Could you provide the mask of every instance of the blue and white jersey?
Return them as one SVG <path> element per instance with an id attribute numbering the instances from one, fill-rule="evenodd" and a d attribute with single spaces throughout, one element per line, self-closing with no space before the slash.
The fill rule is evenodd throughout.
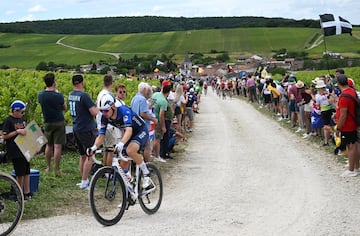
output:
<path id="1" fill-rule="evenodd" d="M 117 107 L 116 106 L 117 112 L 117 114 L 116 119 L 107 118 L 103 116 L 101 118 L 101 126 L 99 132 L 99 134 L 101 134 L 105 135 L 106 131 L 107 125 L 110 124 L 120 129 L 124 129 L 128 127 L 132 127 L 133 131 L 133 135 L 137 134 L 139 132 L 144 131 L 148 132 L 148 129 L 143 119 L 140 117 L 135 113 L 128 107 L 124 105 L 123 106 Z"/>

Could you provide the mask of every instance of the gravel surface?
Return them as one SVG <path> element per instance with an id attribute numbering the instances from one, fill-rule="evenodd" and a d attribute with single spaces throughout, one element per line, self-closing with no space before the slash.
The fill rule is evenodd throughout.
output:
<path id="1" fill-rule="evenodd" d="M 91 214 L 76 214 L 21 222 L 13 235 L 178 235 L 356 235 L 360 235 L 360 200 L 358 183 L 360 177 L 347 178 L 339 177 L 345 167 L 334 156 L 326 152 L 316 144 L 302 138 L 286 128 L 281 127 L 276 121 L 261 114 L 255 108 L 245 101 L 237 99 L 221 100 L 209 90 L 208 96 L 203 96 L 200 106 L 200 114 L 196 116 L 196 126 L 182 161 L 170 161 L 164 165 L 173 166 L 172 173 L 166 181 L 163 203 L 159 211 L 154 215 L 146 215 L 138 205 L 131 207 L 116 226 L 108 227 L 101 226 Z"/>

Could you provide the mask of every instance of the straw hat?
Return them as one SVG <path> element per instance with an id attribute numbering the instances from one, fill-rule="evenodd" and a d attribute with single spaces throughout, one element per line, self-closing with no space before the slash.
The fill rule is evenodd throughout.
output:
<path id="1" fill-rule="evenodd" d="M 304 87 L 304 83 L 303 82 L 299 80 L 300 81 L 296 81 L 298 82 L 294 85 L 298 88 L 303 88 Z"/>
<path id="2" fill-rule="evenodd" d="M 325 82 L 322 80 L 318 80 L 315 86 L 315 88 L 325 88 L 326 86 Z"/>

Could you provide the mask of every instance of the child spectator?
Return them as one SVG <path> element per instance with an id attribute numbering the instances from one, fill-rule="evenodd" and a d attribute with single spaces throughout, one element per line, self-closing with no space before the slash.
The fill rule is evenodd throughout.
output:
<path id="1" fill-rule="evenodd" d="M 11 158 L 13 165 L 15 171 L 16 179 L 23 191 L 25 200 L 31 199 L 33 194 L 30 191 L 30 164 L 22 153 L 19 148 L 15 142 L 15 138 L 19 135 L 26 136 L 26 130 L 25 128 L 26 124 L 24 120 L 24 115 L 26 107 L 25 103 L 19 100 L 15 100 L 10 106 L 11 110 L 11 114 L 7 117 L 3 125 L 3 137 L 6 141 L 7 155 Z"/>

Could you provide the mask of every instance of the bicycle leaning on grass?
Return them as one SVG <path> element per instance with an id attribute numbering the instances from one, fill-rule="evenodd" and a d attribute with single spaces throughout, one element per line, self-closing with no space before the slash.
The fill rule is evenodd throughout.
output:
<path id="1" fill-rule="evenodd" d="M 147 167 L 150 171 L 151 187 L 146 189 L 142 188 L 143 175 L 139 166 L 132 164 L 132 159 L 129 157 L 122 156 L 121 152 L 114 155 L 112 166 L 106 166 L 98 169 L 92 178 L 89 187 L 89 199 L 90 207 L 94 216 L 98 222 L 105 226 L 110 226 L 118 223 L 127 209 L 138 201 L 143 211 L 148 214 L 155 214 L 159 209 L 162 201 L 163 193 L 163 189 L 162 178 L 158 169 L 153 163 L 146 163 Z M 119 159 L 130 163 L 129 174 L 125 174 L 123 169 L 119 166 Z M 104 151 L 100 149 L 96 151 L 93 157 L 95 163 L 100 164 L 101 162 L 95 159 L 95 155 Z"/>
<path id="2" fill-rule="evenodd" d="M 11 234 L 15 229 L 20 221 L 22 217 L 24 209 L 24 198 L 22 190 L 17 181 L 10 175 L 0 171 L 0 236 L 7 235 Z"/>

